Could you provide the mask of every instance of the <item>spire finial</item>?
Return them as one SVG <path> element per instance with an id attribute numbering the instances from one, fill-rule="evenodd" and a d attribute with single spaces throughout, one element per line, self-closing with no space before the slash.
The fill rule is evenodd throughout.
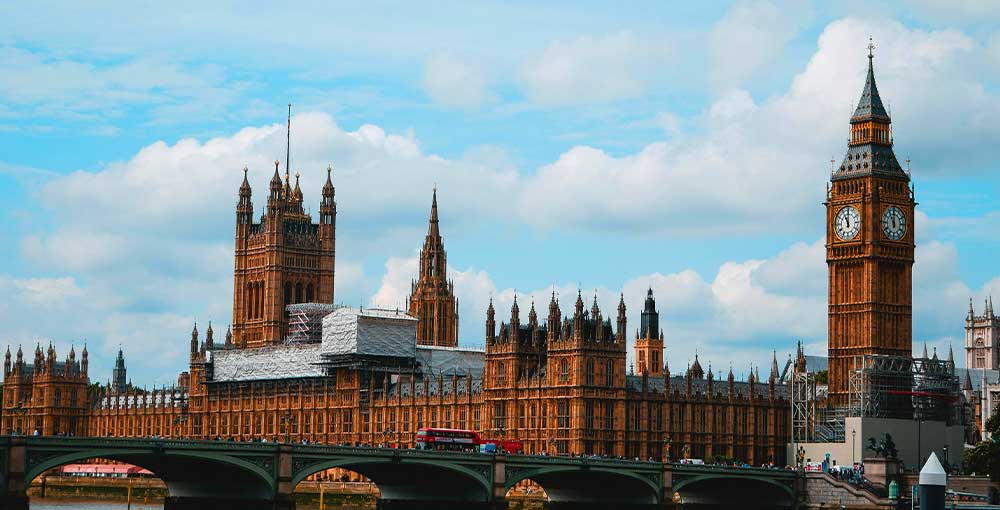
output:
<path id="1" fill-rule="evenodd" d="M 870 36 L 869 39 L 869 43 L 867 47 L 869 51 L 868 56 L 870 62 L 873 58 L 873 51 L 875 47 L 872 36 Z"/>

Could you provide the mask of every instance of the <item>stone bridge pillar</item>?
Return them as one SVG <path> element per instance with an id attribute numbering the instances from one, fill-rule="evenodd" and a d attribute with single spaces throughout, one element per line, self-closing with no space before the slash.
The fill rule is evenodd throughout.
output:
<path id="1" fill-rule="evenodd" d="M 495 455 L 493 461 L 493 471 L 492 496 L 490 506 L 490 510 L 505 510 L 509 507 L 506 498 L 506 455 Z"/>
<path id="2" fill-rule="evenodd" d="M 292 483 L 292 453 L 293 449 L 291 445 L 283 444 L 279 449 L 277 467 L 276 492 L 274 502 L 274 510 L 295 510 L 295 503 L 293 497 L 293 493 L 294 487 Z"/>
<path id="3" fill-rule="evenodd" d="M 25 438 L 16 436 L 10 438 L 10 446 L 5 460 L 3 484 L 3 492 L 0 496 L 0 508 L 12 510 L 28 510 L 29 506 L 26 490 L 30 480 L 25 480 L 26 462 Z M 0 454 L 0 459 L 4 458 Z"/>
<path id="4" fill-rule="evenodd" d="M 664 461 L 662 464 L 662 474 L 661 478 L 662 482 L 661 491 L 661 506 L 666 509 L 671 509 L 674 507 L 673 498 L 673 485 L 672 481 L 673 475 L 673 465 Z"/>

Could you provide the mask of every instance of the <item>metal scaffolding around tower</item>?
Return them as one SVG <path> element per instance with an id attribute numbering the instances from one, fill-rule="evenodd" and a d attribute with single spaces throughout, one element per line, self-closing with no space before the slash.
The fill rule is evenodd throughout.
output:
<path id="1" fill-rule="evenodd" d="M 848 415 L 853 416 L 944 421 L 953 424 L 961 422 L 960 406 L 955 405 L 960 399 L 958 376 L 957 378 L 953 360 L 939 360 L 935 353 L 934 357 L 911 358 L 902 356 L 870 355 L 854 357 L 850 385 L 851 390 Z"/>
<path id="2" fill-rule="evenodd" d="M 288 334 L 286 338 L 286 344 L 320 343 L 322 339 L 322 318 L 336 310 L 336 305 L 319 303 L 301 303 L 286 306 L 289 319 Z"/>
<path id="3" fill-rule="evenodd" d="M 814 373 L 795 371 L 792 376 L 791 393 L 792 421 L 792 430 L 793 434 L 792 441 L 796 443 L 803 442 L 813 442 L 814 438 L 816 409 L 816 383 Z"/>

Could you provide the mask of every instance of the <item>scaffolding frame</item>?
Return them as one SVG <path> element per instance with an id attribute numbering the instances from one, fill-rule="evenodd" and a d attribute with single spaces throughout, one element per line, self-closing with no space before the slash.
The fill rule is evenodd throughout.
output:
<path id="1" fill-rule="evenodd" d="M 322 339 L 322 318 L 336 310 L 335 305 L 319 303 L 301 303 L 286 306 L 286 310 L 289 316 L 288 333 L 286 337 L 286 344 L 297 344 L 320 343 Z"/>
<path id="2" fill-rule="evenodd" d="M 953 361 L 934 358 L 913 358 L 905 356 L 877 355 L 852 356 L 851 369 L 848 374 L 848 401 L 845 407 L 826 407 L 819 405 L 822 398 L 814 374 L 809 372 L 794 372 L 791 383 L 792 429 L 792 442 L 843 442 L 845 438 L 845 417 L 864 417 L 945 421 L 950 425 L 963 424 L 960 402 L 960 388 Z"/>
<path id="3" fill-rule="evenodd" d="M 816 410 L 816 383 L 814 374 L 807 372 L 793 372 L 791 397 L 793 442 L 813 442 Z"/>

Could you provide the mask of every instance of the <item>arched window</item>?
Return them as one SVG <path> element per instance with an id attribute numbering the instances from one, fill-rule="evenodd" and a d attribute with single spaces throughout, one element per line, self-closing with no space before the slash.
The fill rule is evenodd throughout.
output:
<path id="1" fill-rule="evenodd" d="M 304 302 L 304 297 L 303 288 L 301 284 L 301 283 L 296 285 L 296 303 L 300 303 Z"/>
<path id="2" fill-rule="evenodd" d="M 312 303 L 313 301 L 313 286 L 311 283 L 307 285 L 306 290 L 306 302 Z"/>
<path id="3" fill-rule="evenodd" d="M 291 303 L 292 299 L 292 287 L 291 283 L 286 283 L 285 285 L 284 300 L 284 304 L 286 305 Z"/>
<path id="4" fill-rule="evenodd" d="M 593 359 L 587 361 L 586 370 L 586 385 L 593 385 L 595 376 L 594 370 L 595 368 Z"/>
<path id="5" fill-rule="evenodd" d="M 500 385 L 505 384 L 506 375 L 505 366 L 504 362 L 498 362 L 496 366 L 497 375 L 496 373 L 497 381 Z"/>
<path id="6" fill-rule="evenodd" d="M 560 362 L 560 380 L 564 382 L 568 380 L 569 376 L 569 367 L 568 360 L 562 359 Z"/>
<path id="7" fill-rule="evenodd" d="M 609 387 L 614 386 L 614 366 L 612 360 L 607 360 L 605 370 L 605 385 Z"/>

